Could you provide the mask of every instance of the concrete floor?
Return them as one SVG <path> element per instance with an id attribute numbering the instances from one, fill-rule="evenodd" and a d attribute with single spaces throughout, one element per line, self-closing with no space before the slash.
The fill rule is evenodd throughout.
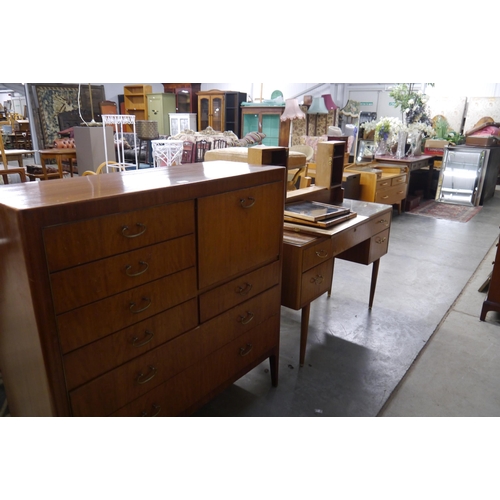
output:
<path id="1" fill-rule="evenodd" d="M 311 417 L 398 416 L 500 416 L 500 396 L 496 388 L 500 379 L 500 364 L 496 362 L 500 352 L 500 320 L 496 313 L 488 313 L 485 323 L 478 320 L 485 294 L 477 291 L 489 274 L 499 232 L 500 194 L 497 190 L 495 197 L 486 201 L 481 211 L 467 223 L 452 222 L 408 214 L 394 215 L 388 253 L 381 261 L 375 301 L 371 313 L 367 307 L 371 267 L 336 260 L 332 297 L 322 296 L 312 303 L 305 367 L 298 367 L 300 312 L 282 308 L 280 363 L 280 380 L 277 388 L 271 388 L 267 362 L 262 364 L 230 387 L 199 411 L 195 416 L 307 416 Z"/>
<path id="2" fill-rule="evenodd" d="M 309 416 L 313 417 L 398 416 L 500 416 L 500 396 L 495 389 L 500 379 L 500 364 L 496 362 L 500 344 L 500 316 L 491 312 L 483 323 L 478 320 L 485 294 L 477 291 L 490 272 L 499 231 L 500 193 L 497 188 L 495 197 L 486 201 L 481 211 L 467 223 L 452 222 L 404 213 L 400 215 L 394 212 L 388 254 L 382 258 L 373 309 L 367 307 L 372 267 L 336 260 L 332 298 L 325 295 L 312 302 L 306 362 L 301 369 L 298 364 L 300 328 L 300 312 L 282 308 L 279 384 L 277 388 L 271 387 L 268 362 L 263 363 L 238 381 L 197 412 L 194 416 Z M 0 385 L 0 407 L 4 403 Z"/>

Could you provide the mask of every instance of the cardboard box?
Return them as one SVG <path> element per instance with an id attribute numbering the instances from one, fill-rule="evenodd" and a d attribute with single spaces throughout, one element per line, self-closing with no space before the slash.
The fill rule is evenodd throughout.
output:
<path id="1" fill-rule="evenodd" d="M 425 143 L 424 152 L 429 155 L 438 156 L 443 156 L 444 152 L 444 148 L 450 143 L 445 140 L 427 139 Z"/>

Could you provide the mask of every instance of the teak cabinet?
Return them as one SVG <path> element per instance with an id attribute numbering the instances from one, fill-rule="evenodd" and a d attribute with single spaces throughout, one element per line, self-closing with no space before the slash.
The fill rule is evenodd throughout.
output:
<path id="1" fill-rule="evenodd" d="M 211 90 L 207 91 L 198 92 L 198 129 L 201 131 L 210 126 L 216 131 L 231 131 L 239 137 L 241 128 L 241 116 L 240 107 L 241 103 L 245 101 L 247 97 L 246 93 L 230 91 Z"/>
<path id="2" fill-rule="evenodd" d="M 211 162 L 209 178 L 201 164 L 185 164 L 182 169 L 155 169 L 14 185 L 4 188 L 0 205 L 0 238 L 4 265 L 0 269 L 0 361 L 11 415 L 15 416 L 162 416 L 190 414 L 227 386 L 269 357 L 273 385 L 277 384 L 278 370 L 285 169 L 279 167 L 238 165 L 228 162 Z"/>
<path id="3" fill-rule="evenodd" d="M 164 92 L 168 93 L 173 92 L 176 96 L 176 112 L 181 113 L 198 113 L 198 103 L 197 94 L 201 89 L 201 83 L 163 83 Z"/>
<path id="4" fill-rule="evenodd" d="M 148 120 L 148 115 L 147 94 L 152 94 L 152 89 L 151 85 L 130 85 L 124 87 L 124 105 L 126 113 L 135 115 L 136 120 Z"/>

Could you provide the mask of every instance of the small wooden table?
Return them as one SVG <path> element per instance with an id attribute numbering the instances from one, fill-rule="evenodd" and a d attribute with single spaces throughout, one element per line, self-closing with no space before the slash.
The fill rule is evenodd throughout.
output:
<path id="1" fill-rule="evenodd" d="M 331 292 L 335 259 L 338 258 L 366 265 L 373 264 L 368 307 L 372 308 L 376 286 L 380 258 L 387 253 L 392 213 L 392 206 L 376 203 L 345 199 L 341 205 L 349 208 L 358 214 L 357 217 L 324 230 L 284 222 L 282 290 L 281 301 L 283 306 L 296 310 L 301 310 L 300 366 L 304 365 L 309 323 L 310 307 L 312 301 L 327 292 L 329 297 Z"/>
<path id="2" fill-rule="evenodd" d="M 48 179 L 46 168 L 46 160 L 56 159 L 59 172 L 59 177 L 63 179 L 63 172 L 62 161 L 69 161 L 70 167 L 70 174 L 73 178 L 73 161 L 76 161 L 76 149 L 68 148 L 63 148 L 59 149 L 55 148 L 53 149 L 47 149 L 39 151 L 40 155 L 40 159 L 43 172 L 45 179 Z"/>

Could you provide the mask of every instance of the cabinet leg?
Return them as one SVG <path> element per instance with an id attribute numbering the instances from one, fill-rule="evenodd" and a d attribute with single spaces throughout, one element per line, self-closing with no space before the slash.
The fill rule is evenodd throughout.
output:
<path id="1" fill-rule="evenodd" d="M 270 366 L 271 378 L 272 386 L 277 388 L 278 384 L 278 376 L 279 356 L 275 354 L 269 357 Z"/>
<path id="2" fill-rule="evenodd" d="M 380 259 L 377 259 L 377 260 L 373 262 L 372 273 L 371 283 L 370 287 L 369 308 L 370 309 L 372 308 L 374 297 L 376 286 L 378 274 Z"/>
<path id="3" fill-rule="evenodd" d="M 307 343 L 308 330 L 310 310 L 310 303 L 302 308 L 301 323 L 300 351 L 299 363 L 300 363 L 301 368 L 304 364 L 306 347 Z"/>

